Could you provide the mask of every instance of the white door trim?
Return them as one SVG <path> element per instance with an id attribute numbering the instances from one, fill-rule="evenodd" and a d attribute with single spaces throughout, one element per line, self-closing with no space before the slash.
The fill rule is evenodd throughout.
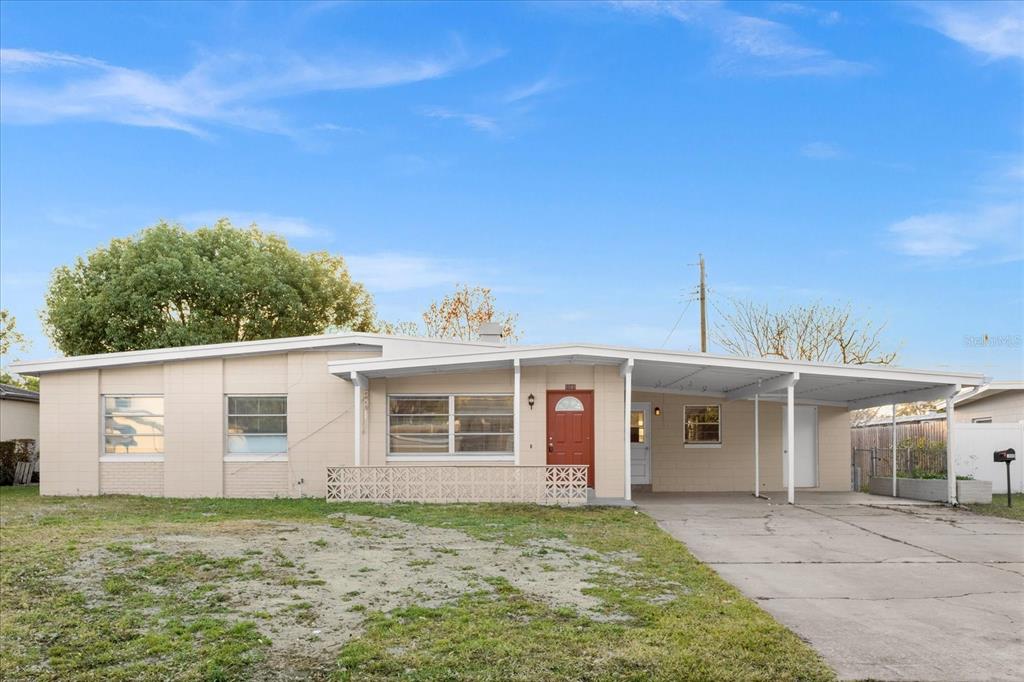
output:
<path id="1" fill-rule="evenodd" d="M 631 484 L 651 485 L 652 453 L 651 443 L 652 429 L 652 407 L 650 402 L 643 401 L 639 402 L 631 402 L 630 411 L 644 410 L 645 441 L 642 446 L 630 443 L 630 465 L 632 473 Z M 646 474 L 637 475 L 636 470 L 632 468 L 635 453 L 639 453 L 646 460 L 644 469 Z"/>
<path id="2" fill-rule="evenodd" d="M 807 405 L 795 405 L 794 432 L 799 431 L 800 421 L 799 417 L 802 410 L 810 410 L 813 415 L 812 423 L 813 431 L 813 443 L 814 483 L 810 485 L 801 485 L 799 481 L 799 475 L 796 476 L 797 480 L 796 488 L 815 488 L 820 487 L 820 458 L 819 435 L 819 416 L 817 406 Z M 787 407 L 783 406 L 782 414 L 783 422 L 783 482 L 785 488 L 788 484 L 787 450 L 790 444 L 786 442 L 786 424 Z M 797 449 L 796 455 L 798 463 L 805 453 Z M 796 432 L 793 437 L 796 441 Z"/>

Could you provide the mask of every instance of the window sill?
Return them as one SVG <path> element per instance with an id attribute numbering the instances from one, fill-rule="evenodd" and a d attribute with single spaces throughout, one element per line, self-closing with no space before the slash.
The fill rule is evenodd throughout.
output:
<path id="1" fill-rule="evenodd" d="M 227 463 L 236 462 L 284 462 L 288 461 L 288 454 L 267 454 L 263 455 L 245 454 L 232 454 L 224 455 L 223 461 Z"/>
<path id="2" fill-rule="evenodd" d="M 133 455 L 101 455 L 99 459 L 100 463 L 130 463 L 153 462 L 164 462 L 164 454 L 135 454 Z"/>
<path id="3" fill-rule="evenodd" d="M 490 455 L 485 454 L 475 455 L 426 455 L 409 454 L 411 455 L 390 455 L 386 457 L 386 462 L 477 462 L 485 461 L 492 462 L 514 462 L 514 455 L 510 454 Z"/>
<path id="4" fill-rule="evenodd" d="M 684 444 L 684 448 L 689 449 L 719 449 L 723 446 L 721 443 L 711 444 L 707 444 L 687 443 L 689 444 Z"/>

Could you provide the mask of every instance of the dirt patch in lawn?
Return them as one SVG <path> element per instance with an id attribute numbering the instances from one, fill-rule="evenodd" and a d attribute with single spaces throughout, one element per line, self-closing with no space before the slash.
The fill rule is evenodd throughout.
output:
<path id="1" fill-rule="evenodd" d="M 301 658 L 316 667 L 331 659 L 326 655 L 362 632 L 365 613 L 415 605 L 436 607 L 471 592 L 490 592 L 506 584 L 555 608 L 567 608 L 595 620 L 616 620 L 625 618 L 587 591 L 601 573 L 625 576 L 621 566 L 629 557 L 607 556 L 558 540 L 536 540 L 520 546 L 480 540 L 456 530 L 416 525 L 395 519 L 337 515 L 326 525 L 257 522 L 236 522 L 212 525 L 195 534 L 130 535 L 86 554 L 68 572 L 65 579 L 96 607 L 117 601 L 122 581 L 147 595 L 166 599 L 169 594 L 216 600 L 226 617 L 255 621 L 275 651 L 287 656 L 268 656 L 268 663 L 292 666 Z"/>

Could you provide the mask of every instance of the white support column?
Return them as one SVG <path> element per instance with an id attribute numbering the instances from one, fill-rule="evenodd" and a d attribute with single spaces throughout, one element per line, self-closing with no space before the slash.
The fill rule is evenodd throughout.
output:
<path id="1" fill-rule="evenodd" d="M 631 357 L 623 366 L 621 371 L 624 377 L 624 494 L 625 500 L 631 500 L 631 441 L 630 437 L 631 427 L 632 376 L 634 362 Z"/>
<path id="2" fill-rule="evenodd" d="M 357 373 L 352 371 L 351 378 L 353 385 L 353 432 L 354 466 L 361 466 L 362 452 L 362 437 L 363 395 L 366 384 L 366 379 Z"/>
<path id="3" fill-rule="evenodd" d="M 518 466 L 520 463 L 520 444 L 521 440 L 520 436 L 521 430 L 520 426 L 521 420 L 521 368 L 519 358 L 514 358 L 514 410 L 513 417 L 514 421 L 513 428 L 514 465 Z"/>
<path id="4" fill-rule="evenodd" d="M 789 504 L 795 504 L 795 391 L 794 387 L 791 383 L 787 388 L 786 440 L 787 446 L 787 460 L 786 464 L 788 472 L 788 482 L 787 499 Z"/>
<path id="5" fill-rule="evenodd" d="M 947 500 L 950 505 L 958 505 L 957 495 L 954 448 L 955 438 L 954 400 L 955 392 L 946 399 L 947 441 L 946 445 L 947 469 Z"/>
<path id="6" fill-rule="evenodd" d="M 895 499 L 897 495 L 897 441 L 896 428 L 897 424 L 896 417 L 896 405 L 894 402 L 892 405 L 891 430 L 891 466 L 892 488 L 892 495 Z"/>
<path id="7" fill-rule="evenodd" d="M 760 482 L 759 459 L 759 392 L 754 397 L 754 456 L 755 462 L 754 497 L 760 496 Z"/>

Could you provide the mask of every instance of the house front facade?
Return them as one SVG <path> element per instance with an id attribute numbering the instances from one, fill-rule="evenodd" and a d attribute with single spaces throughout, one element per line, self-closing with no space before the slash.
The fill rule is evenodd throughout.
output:
<path id="1" fill-rule="evenodd" d="M 177 497 L 332 497 L 345 499 L 498 500 L 539 501 L 569 475 L 593 501 L 628 501 L 636 488 L 658 492 L 779 491 L 791 501 L 799 490 L 842 491 L 850 489 L 850 432 L 848 409 L 953 396 L 961 387 L 981 384 L 980 375 L 887 368 L 838 366 L 584 344 L 509 345 L 493 340 L 458 342 L 357 333 L 129 352 L 20 363 L 17 372 L 40 377 L 41 493 L 47 495 L 132 494 Z"/>

